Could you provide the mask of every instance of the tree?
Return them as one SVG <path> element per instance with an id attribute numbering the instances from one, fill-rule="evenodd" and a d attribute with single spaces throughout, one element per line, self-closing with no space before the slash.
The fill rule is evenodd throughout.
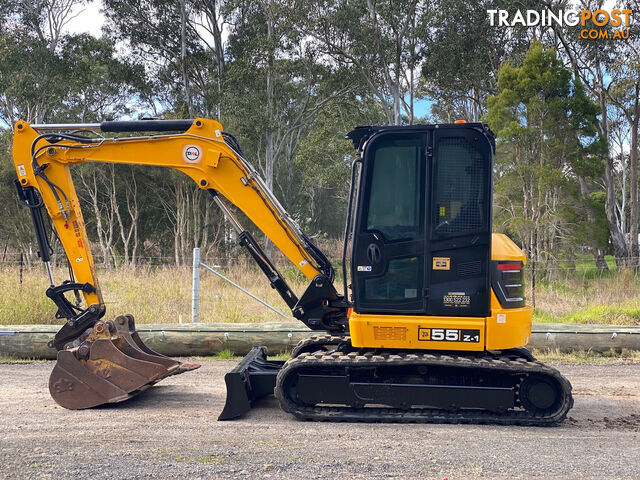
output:
<path id="1" fill-rule="evenodd" d="M 630 183 L 629 196 L 630 210 L 629 227 L 630 240 L 629 245 L 630 266 L 638 267 L 638 223 L 639 219 L 638 210 L 638 134 L 640 118 L 640 53 L 635 44 L 630 42 L 623 47 L 619 59 L 614 62 L 610 71 L 611 83 L 608 93 L 610 100 L 621 112 L 628 125 L 630 133 L 629 158 Z"/>
<path id="2" fill-rule="evenodd" d="M 529 46 L 529 39 L 525 28 L 507 28 L 490 25 L 487 13 L 487 9 L 508 8 L 513 2 L 503 1 L 496 4 L 495 0 L 440 0 L 434 11 L 430 34 L 431 41 L 424 42 L 421 85 L 419 90 L 437 101 L 431 109 L 437 121 L 452 122 L 457 119 L 465 119 L 469 121 L 479 121 L 486 112 L 487 96 L 497 94 L 497 76 L 499 67 L 508 59 L 523 56 Z M 521 1 L 517 7 L 522 8 Z"/>
<path id="3" fill-rule="evenodd" d="M 422 0 L 403 0 L 391 2 L 379 2 L 375 0 L 355 0 L 346 2 L 338 1 L 315 2 L 310 10 L 305 28 L 308 34 L 321 44 L 323 49 L 331 59 L 351 72 L 351 82 L 356 82 L 361 95 L 374 98 L 379 104 L 385 116 L 385 122 L 391 124 L 412 123 L 414 119 L 414 102 L 417 92 L 423 44 L 429 38 L 427 26 L 433 10 L 433 2 Z"/>
<path id="4" fill-rule="evenodd" d="M 553 23 L 552 28 L 555 41 L 562 52 L 575 77 L 581 81 L 588 93 L 600 108 L 600 117 L 597 125 L 600 138 L 607 148 L 602 152 L 602 163 L 604 164 L 603 179 L 605 195 L 605 212 L 609 227 L 611 243 L 618 266 L 624 266 L 633 261 L 634 254 L 628 241 L 626 233 L 622 226 L 623 220 L 616 214 L 619 207 L 619 198 L 616 186 L 616 176 L 615 153 L 612 147 L 612 137 L 610 128 L 611 102 L 610 89 L 615 87 L 609 72 L 618 55 L 619 48 L 623 47 L 627 41 L 595 39 L 583 39 L 580 35 L 581 25 L 560 27 Z M 592 11 L 601 7 L 600 0 L 581 0 L 580 7 Z M 637 42 L 637 26 L 632 24 L 630 28 L 635 30 L 630 35 L 630 42 Z M 611 33 L 612 26 L 593 27 L 604 34 Z M 561 7 L 565 2 L 557 2 Z"/>
<path id="5" fill-rule="evenodd" d="M 137 2 L 122 0 L 105 0 L 104 4 L 107 21 L 106 29 L 108 36 L 129 46 L 131 60 L 145 65 L 146 74 L 153 87 L 144 94 L 147 105 L 156 115 L 166 110 L 182 118 L 197 115 L 220 118 L 224 77 L 226 69 L 225 42 L 222 33 L 225 17 L 223 11 L 226 1 L 204 0 L 169 2 L 158 0 L 145 0 Z"/>
<path id="6" fill-rule="evenodd" d="M 534 42 L 520 66 L 504 65 L 498 72 L 499 95 L 489 98 L 488 123 L 497 133 L 500 154 L 497 160 L 497 210 L 509 231 L 519 239 L 525 251 L 533 260 L 546 261 L 566 246 L 575 229 L 567 219 L 570 215 L 572 191 L 576 191 L 576 175 L 584 176 L 593 171 L 594 156 L 591 152 L 598 147 L 596 128 L 598 109 L 587 97 L 580 82 L 572 80 L 570 71 L 563 66 L 554 49 Z"/>

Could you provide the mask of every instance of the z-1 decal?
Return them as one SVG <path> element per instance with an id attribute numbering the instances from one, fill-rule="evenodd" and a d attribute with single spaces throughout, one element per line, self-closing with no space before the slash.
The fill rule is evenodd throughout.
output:
<path id="1" fill-rule="evenodd" d="M 480 343 L 480 331 L 477 329 L 456 329 L 434 328 L 418 328 L 418 341 L 436 341 L 455 342 L 476 343 Z"/>

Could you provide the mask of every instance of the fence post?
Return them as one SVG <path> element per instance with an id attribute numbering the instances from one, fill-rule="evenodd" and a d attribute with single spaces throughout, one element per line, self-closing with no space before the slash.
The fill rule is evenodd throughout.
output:
<path id="1" fill-rule="evenodd" d="M 192 288 L 192 323 L 198 323 L 199 319 L 199 278 L 200 256 L 200 251 L 197 247 L 193 249 L 193 265 Z"/>
<path id="2" fill-rule="evenodd" d="M 532 308 L 535 309 L 535 299 L 536 279 L 536 275 L 535 266 L 536 262 L 532 261 L 531 263 L 532 267 L 531 271 L 532 289 Z"/>

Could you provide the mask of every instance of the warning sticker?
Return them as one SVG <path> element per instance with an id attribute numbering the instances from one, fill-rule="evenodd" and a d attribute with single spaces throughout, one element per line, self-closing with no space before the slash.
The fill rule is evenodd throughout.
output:
<path id="1" fill-rule="evenodd" d="M 449 292 L 443 296 L 443 305 L 446 307 L 465 308 L 470 306 L 470 295 L 468 295 L 464 292 Z"/>
<path id="2" fill-rule="evenodd" d="M 357 271 L 360 272 L 370 272 L 372 271 L 372 267 L 370 266 L 357 266 Z"/>

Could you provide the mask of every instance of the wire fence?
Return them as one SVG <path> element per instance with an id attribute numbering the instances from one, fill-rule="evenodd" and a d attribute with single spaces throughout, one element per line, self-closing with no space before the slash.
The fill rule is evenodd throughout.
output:
<path id="1" fill-rule="evenodd" d="M 524 277 L 528 300 L 535 308 L 536 304 L 536 292 L 539 288 L 566 283 L 581 284 L 586 285 L 590 282 L 596 282 L 606 279 L 620 279 L 622 287 L 626 290 L 634 290 L 640 286 L 640 271 L 638 267 L 639 257 L 627 257 L 617 263 L 613 257 L 607 256 L 605 262 L 596 263 L 595 259 L 583 256 L 542 261 L 528 261 L 524 269 Z M 126 268 L 131 269 L 144 268 L 173 268 L 188 270 L 192 268 L 193 257 L 157 256 L 136 256 L 135 263 L 130 262 L 124 266 L 124 257 L 115 265 L 109 261 L 109 269 L 116 270 Z M 42 267 L 36 254 L 27 255 L 23 253 L 9 252 L 5 251 L 0 260 L 0 269 L 10 269 L 17 276 L 18 283 L 22 285 L 25 273 Z M 214 265 L 223 271 L 240 266 L 259 271 L 249 258 L 243 255 L 227 255 L 223 256 L 203 256 L 202 263 L 209 265 Z M 296 269 L 279 253 L 274 259 L 275 265 L 284 272 Z M 341 258 L 329 258 L 335 268 L 338 282 L 342 282 Z M 59 254 L 53 258 L 54 265 L 65 268 L 66 262 L 63 256 Z M 104 268 L 105 262 L 102 256 L 96 255 L 93 260 L 99 269 Z"/>

